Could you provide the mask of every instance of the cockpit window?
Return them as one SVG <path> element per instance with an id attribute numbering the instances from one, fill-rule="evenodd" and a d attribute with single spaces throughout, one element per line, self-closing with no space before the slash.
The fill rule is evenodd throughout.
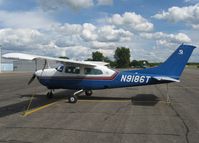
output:
<path id="1" fill-rule="evenodd" d="M 55 69 L 60 72 L 62 72 L 64 68 L 64 66 L 62 65 L 59 66 Z"/>
<path id="2" fill-rule="evenodd" d="M 80 67 L 70 66 L 67 67 L 66 65 L 65 69 L 65 73 L 79 74 L 80 74 Z"/>
<path id="3" fill-rule="evenodd" d="M 85 68 L 84 71 L 85 74 L 96 75 L 100 75 L 104 73 L 100 70 L 98 69 L 89 68 Z"/>

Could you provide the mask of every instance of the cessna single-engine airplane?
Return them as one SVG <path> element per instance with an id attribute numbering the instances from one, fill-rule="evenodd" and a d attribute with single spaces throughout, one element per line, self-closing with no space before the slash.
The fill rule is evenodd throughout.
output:
<path id="1" fill-rule="evenodd" d="M 28 83 L 29 84 L 37 77 L 40 83 L 45 86 L 49 89 L 47 96 L 52 98 L 53 94 L 52 90 L 59 89 L 69 89 L 78 90 L 74 94 L 68 97 L 69 103 L 76 103 L 78 99 L 77 100 L 77 95 L 83 92 L 88 96 L 92 96 L 92 90 L 102 89 L 115 88 L 127 87 L 148 85 L 175 82 L 179 82 L 179 79 L 189 58 L 190 57 L 195 46 L 181 44 L 176 50 L 165 62 L 160 65 L 156 67 L 142 69 L 138 70 L 134 70 L 120 71 L 113 70 L 107 67 L 107 63 L 103 62 L 79 61 L 41 56 L 33 55 L 18 53 L 9 53 L 2 56 L 5 58 L 14 59 L 29 60 L 33 60 L 36 62 L 39 60 L 44 60 L 45 62 L 43 69 L 35 71 L 32 77 Z M 62 64 L 56 68 L 46 68 L 47 62 L 49 60 L 57 61 Z"/>

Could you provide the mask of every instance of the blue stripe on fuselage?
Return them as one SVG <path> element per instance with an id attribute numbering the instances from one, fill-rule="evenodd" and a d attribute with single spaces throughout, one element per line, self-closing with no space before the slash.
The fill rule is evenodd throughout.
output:
<path id="1" fill-rule="evenodd" d="M 151 75 L 145 74 L 131 73 L 133 72 L 124 71 L 126 72 L 120 72 L 112 79 L 102 79 L 100 80 L 99 78 L 95 80 L 94 78 L 92 79 L 79 79 L 74 77 L 74 79 L 69 78 L 69 79 L 62 77 L 64 78 L 50 77 L 38 77 L 39 82 L 50 89 L 76 89 L 74 90 L 83 89 L 97 89 L 114 88 L 127 87 L 134 86 L 138 86 L 152 84 L 156 84 L 160 83 L 160 82 L 151 78 Z"/>

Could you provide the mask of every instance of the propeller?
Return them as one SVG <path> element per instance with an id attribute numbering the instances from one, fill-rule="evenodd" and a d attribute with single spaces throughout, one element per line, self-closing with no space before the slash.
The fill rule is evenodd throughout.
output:
<path id="1" fill-rule="evenodd" d="M 35 59 L 35 71 L 29 81 L 28 84 L 29 85 L 32 83 L 37 75 L 36 73 L 38 72 L 37 69 L 37 59 Z M 46 67 L 47 66 L 48 66 L 47 60 L 45 60 L 44 63 L 44 65 L 42 69 L 42 72 L 41 75 Z"/>
<path id="2" fill-rule="evenodd" d="M 29 85 L 33 82 L 36 76 L 35 72 L 37 71 L 37 59 L 35 59 L 35 71 L 29 81 L 28 84 Z"/>
<path id="3" fill-rule="evenodd" d="M 29 86 L 31 83 L 32 83 L 36 76 L 35 73 L 34 73 L 30 79 L 28 83 Z"/>

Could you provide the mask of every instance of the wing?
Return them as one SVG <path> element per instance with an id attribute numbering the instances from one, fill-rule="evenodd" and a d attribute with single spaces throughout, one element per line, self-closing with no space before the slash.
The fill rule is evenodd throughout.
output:
<path id="1" fill-rule="evenodd" d="M 33 55 L 29 54 L 17 53 L 7 53 L 9 54 L 5 54 L 4 53 L 3 58 L 11 59 L 26 60 L 40 60 L 38 59 L 48 60 L 60 62 L 64 64 L 75 64 L 79 65 L 92 66 L 103 65 L 107 65 L 108 63 L 103 62 L 83 61 L 67 60 L 69 59 L 56 58 L 44 56 Z"/>
<path id="2" fill-rule="evenodd" d="M 180 80 L 177 80 L 177 79 L 165 76 L 155 76 L 151 77 L 159 81 L 167 81 L 176 82 L 180 82 Z"/>

